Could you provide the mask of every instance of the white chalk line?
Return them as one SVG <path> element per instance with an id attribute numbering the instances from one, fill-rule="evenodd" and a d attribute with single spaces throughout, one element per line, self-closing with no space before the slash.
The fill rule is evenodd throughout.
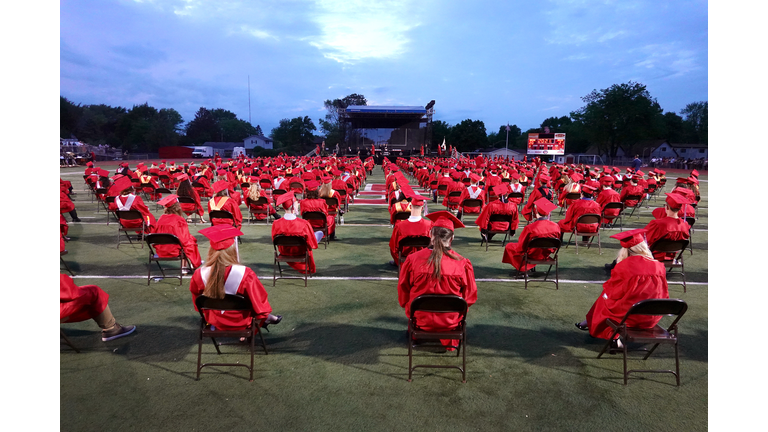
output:
<path id="1" fill-rule="evenodd" d="M 340 277 L 318 276 L 312 276 L 307 280 L 328 280 L 377 281 L 398 281 L 398 277 Z M 147 276 L 129 275 L 114 276 L 98 275 L 77 275 L 72 278 L 75 279 L 79 278 L 86 279 L 142 279 L 146 280 Z M 568 284 L 602 284 L 607 280 L 573 280 L 561 279 L 557 282 Z M 475 282 L 514 282 L 525 283 L 525 279 L 519 279 L 501 278 L 497 279 L 489 278 L 476 278 Z M 686 285 L 708 285 L 708 282 L 695 282 L 687 281 Z M 544 279 L 535 278 L 531 278 L 528 283 L 544 282 Z M 259 280 L 271 280 L 272 276 L 259 276 Z M 304 278 L 298 274 L 289 276 L 291 278 Z M 191 279 L 192 275 L 186 275 L 182 279 Z M 165 279 L 175 279 L 179 276 L 170 276 Z M 547 279 L 547 282 L 554 282 L 554 279 Z M 154 275 L 151 279 L 155 279 Z"/>

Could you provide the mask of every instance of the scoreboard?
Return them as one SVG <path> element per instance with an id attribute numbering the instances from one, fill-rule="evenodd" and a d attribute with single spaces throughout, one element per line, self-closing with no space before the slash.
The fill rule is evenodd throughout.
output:
<path id="1" fill-rule="evenodd" d="M 538 155 L 564 155 L 565 143 L 565 133 L 528 133 L 528 139 L 527 154 Z"/>

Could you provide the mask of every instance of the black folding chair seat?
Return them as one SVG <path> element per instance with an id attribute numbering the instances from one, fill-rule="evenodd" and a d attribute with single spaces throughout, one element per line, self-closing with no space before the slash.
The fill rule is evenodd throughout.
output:
<path id="1" fill-rule="evenodd" d="M 549 266 L 544 278 L 537 281 L 550 282 L 554 283 L 557 289 L 559 289 L 559 280 L 558 257 L 559 250 L 561 246 L 561 242 L 559 238 L 539 237 L 530 240 L 527 248 L 523 255 L 522 264 L 524 269 L 528 265 L 547 265 Z M 534 259 L 530 257 L 529 252 L 536 249 L 556 249 L 549 256 L 543 259 Z M 556 272 L 554 281 L 547 279 L 554 264 Z M 529 271 L 524 271 L 525 290 L 529 282 Z"/>
<path id="2" fill-rule="evenodd" d="M 175 235 L 166 233 L 152 233 L 145 236 L 145 240 L 148 246 L 149 251 L 148 274 L 147 285 L 150 285 L 151 275 L 151 263 L 156 262 L 162 273 L 162 277 L 155 277 L 159 279 L 164 279 L 170 277 L 179 277 L 179 285 L 182 285 L 183 273 L 184 268 L 183 263 L 187 257 L 184 251 L 182 243 Z M 160 257 L 154 248 L 158 245 L 171 245 L 179 247 L 179 255 L 172 257 Z M 179 261 L 179 276 L 166 276 L 164 270 L 160 264 L 161 261 Z"/>
<path id="3" fill-rule="evenodd" d="M 198 339 L 197 375 L 196 380 L 200 380 L 200 373 L 203 367 L 212 366 L 234 366 L 247 368 L 250 374 L 249 381 L 253 382 L 255 344 L 255 334 L 259 335 L 265 354 L 269 354 L 261 329 L 263 322 L 256 319 L 250 300 L 240 295 L 225 295 L 224 299 L 215 299 L 200 295 L 195 299 L 195 304 L 201 317 Z M 239 343 L 224 343 L 216 342 L 216 337 L 239 338 L 246 338 L 249 344 L 250 354 L 250 366 L 239 363 L 201 363 L 203 337 L 210 337 L 217 352 L 221 356 L 220 346 Z M 252 316 L 251 325 L 242 330 L 227 330 L 215 329 L 205 321 L 204 311 L 207 309 L 218 311 L 249 311 Z"/>
<path id="4" fill-rule="evenodd" d="M 417 368 L 452 368 L 459 369 L 462 373 L 462 382 L 466 384 L 466 317 L 468 306 L 465 300 L 461 296 L 451 295 L 426 294 L 417 297 L 410 303 L 410 314 L 408 326 L 408 342 L 409 374 L 408 381 L 412 382 L 412 373 Z M 423 347 L 431 343 L 432 346 L 443 347 L 441 339 L 459 340 L 458 345 L 453 347 L 456 351 L 456 356 L 462 355 L 462 366 L 440 365 L 413 365 L 413 347 Z M 415 312 L 444 313 L 459 313 L 460 321 L 454 329 L 443 331 L 426 331 L 418 327 L 418 323 L 415 317 Z M 421 341 L 417 346 L 416 341 Z"/>
<path id="5" fill-rule="evenodd" d="M 688 306 L 682 299 L 647 299 L 634 304 L 619 323 L 607 318 L 606 323 L 613 329 L 613 333 L 597 357 L 600 358 L 608 349 L 616 335 L 622 343 L 624 385 L 627 384 L 629 374 L 638 372 L 653 373 L 670 373 L 675 376 L 677 385 L 680 385 L 678 338 L 678 323 L 687 310 Z M 648 352 L 642 360 L 647 360 L 660 344 L 670 344 L 674 346 L 675 354 L 675 371 L 669 370 L 628 370 L 627 363 L 628 343 L 649 344 L 654 344 L 650 350 L 643 348 L 631 351 L 643 351 Z M 674 321 L 666 329 L 657 324 L 653 328 L 647 329 L 627 327 L 626 321 L 631 317 L 636 315 L 667 316 L 675 316 Z"/>
<path id="6" fill-rule="evenodd" d="M 309 274 L 310 258 L 309 254 L 310 249 L 304 237 L 281 235 L 276 235 L 273 240 L 274 255 L 273 272 L 273 286 L 275 286 L 277 279 L 297 279 L 297 277 L 291 277 L 283 276 L 283 271 L 280 265 L 281 262 L 286 263 L 294 262 L 297 263 L 304 263 L 306 271 L 300 279 L 304 278 L 305 288 L 307 285 L 307 278 Z M 280 255 L 279 246 L 288 247 L 303 247 L 306 252 L 302 255 L 294 256 Z M 279 270 L 279 277 L 276 275 Z"/>

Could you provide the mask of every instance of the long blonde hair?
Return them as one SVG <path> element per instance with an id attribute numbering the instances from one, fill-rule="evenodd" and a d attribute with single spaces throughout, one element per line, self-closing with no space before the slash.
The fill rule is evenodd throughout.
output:
<path id="1" fill-rule="evenodd" d="M 617 264 L 626 258 L 632 256 L 639 255 L 651 260 L 655 260 L 653 255 L 645 241 L 643 241 L 630 248 L 621 248 L 618 253 L 616 260 Z"/>
<path id="2" fill-rule="evenodd" d="M 210 274 L 203 293 L 207 297 L 219 299 L 223 299 L 225 295 L 224 287 L 226 280 L 225 276 L 227 267 L 239 264 L 238 254 L 236 242 L 236 239 L 232 246 L 222 250 L 217 250 L 211 247 L 208 253 L 207 260 L 204 265 L 211 268 Z"/>
<path id="3" fill-rule="evenodd" d="M 450 247 L 452 243 L 454 235 L 453 231 L 442 227 L 433 227 L 431 233 L 431 245 L 433 249 L 427 261 L 427 263 L 433 267 L 433 271 L 432 275 L 435 280 L 440 280 L 442 275 L 441 270 L 441 262 L 443 255 L 455 260 L 461 259 L 451 251 Z"/>
<path id="4" fill-rule="evenodd" d="M 249 189 L 249 198 L 254 201 L 258 200 L 260 198 L 261 188 L 259 184 L 257 183 L 252 183 L 250 188 Z"/>
<path id="5" fill-rule="evenodd" d="M 323 183 L 320 187 L 319 192 L 319 196 L 322 197 L 332 197 L 333 195 L 332 183 Z"/>

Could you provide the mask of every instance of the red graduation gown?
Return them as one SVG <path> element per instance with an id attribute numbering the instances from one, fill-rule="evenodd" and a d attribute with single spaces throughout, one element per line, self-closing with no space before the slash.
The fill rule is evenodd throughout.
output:
<path id="1" fill-rule="evenodd" d="M 612 189 L 603 189 L 598 195 L 596 201 L 600 206 L 602 212 L 606 204 L 614 202 L 621 202 L 619 193 Z M 608 216 L 618 216 L 620 209 L 611 209 L 606 213 L 606 217 L 602 219 L 602 223 L 611 223 L 614 218 Z"/>
<path id="2" fill-rule="evenodd" d="M 592 199 L 580 199 L 574 201 L 568 208 L 565 218 L 559 221 L 558 225 L 563 233 L 567 233 L 572 231 L 579 217 L 585 214 L 595 214 L 600 215 L 601 212 L 600 205 Z M 578 231 L 583 232 L 596 233 L 599 228 L 599 224 L 580 224 Z"/>
<path id="3" fill-rule="evenodd" d="M 651 220 L 646 227 L 646 240 L 649 246 L 653 246 L 655 242 L 661 239 L 676 240 L 686 240 L 690 238 L 690 227 L 684 219 L 668 217 Z M 673 259 L 675 255 L 674 253 L 664 254 L 666 253 L 654 253 L 654 258 L 658 260 Z"/>
<path id="4" fill-rule="evenodd" d="M 506 244 L 502 260 L 503 263 L 508 263 L 514 266 L 518 271 L 526 271 L 536 266 L 530 264 L 523 268 L 522 261 L 523 256 L 531 239 L 541 237 L 545 237 L 560 238 L 561 231 L 557 223 L 545 219 L 539 219 L 525 226 L 519 237 L 518 242 Z M 533 259 L 543 259 L 555 250 L 553 249 L 535 249 L 529 256 Z"/>
<path id="5" fill-rule="evenodd" d="M 589 331 L 593 337 L 607 339 L 611 336 L 612 330 L 605 322 L 609 318 L 619 323 L 633 304 L 640 301 L 650 299 L 664 299 L 669 298 L 665 266 L 657 261 L 651 260 L 641 256 L 630 256 L 617 264 L 611 272 L 611 278 L 603 284 L 603 291 L 586 315 Z M 626 322 L 630 327 L 651 328 L 659 322 L 662 317 L 648 316 L 636 316 Z"/>
<path id="6" fill-rule="evenodd" d="M 318 249 L 318 244 L 312 227 L 308 221 L 298 218 L 290 220 L 286 216 L 273 222 L 272 227 L 272 240 L 278 235 L 289 235 L 303 237 L 306 241 L 309 248 L 309 273 L 314 274 L 316 270 L 312 252 L 312 249 Z M 281 255 L 291 256 L 304 255 L 304 250 L 300 247 L 281 247 L 278 248 Z M 303 273 L 307 272 L 305 264 L 303 263 L 287 263 L 293 268 Z"/>
<path id="7" fill-rule="evenodd" d="M 401 239 L 411 236 L 430 236 L 433 224 L 431 220 L 422 217 L 419 221 L 413 222 L 409 220 L 405 220 L 395 224 L 389 244 L 391 255 L 396 264 L 399 264 L 398 259 L 398 245 Z M 404 256 L 407 256 L 417 250 L 416 248 L 408 247 L 403 250 Z"/>
<path id="8" fill-rule="evenodd" d="M 164 214 L 159 219 L 155 227 L 155 233 L 162 233 L 173 234 L 179 239 L 183 246 L 184 251 L 189 260 L 192 267 L 195 268 L 201 266 L 201 258 L 198 247 L 196 238 L 190 234 L 188 225 L 185 219 L 177 215 L 171 214 Z M 173 257 L 178 255 L 178 247 L 171 245 L 157 245 L 155 248 L 159 257 Z"/>
<path id="9" fill-rule="evenodd" d="M 224 210 L 230 212 L 234 217 L 236 228 L 240 229 L 242 225 L 242 214 L 239 207 L 239 202 L 230 197 L 225 197 L 220 196 L 211 198 L 208 202 L 208 208 L 209 216 L 213 205 L 219 206 L 219 210 Z M 232 224 L 231 220 L 227 219 L 221 219 L 217 218 L 210 220 L 213 226 L 221 224 Z"/>
<path id="10" fill-rule="evenodd" d="M 328 207 L 324 199 L 304 199 L 300 201 L 300 206 L 301 212 L 320 212 L 325 215 L 328 228 L 328 234 L 330 235 L 335 233 L 335 217 L 328 214 Z M 319 221 L 310 221 L 310 225 L 312 225 L 314 229 L 319 229 L 320 225 Z"/>
<path id="11" fill-rule="evenodd" d="M 257 275 L 249 268 L 245 266 L 245 273 L 237 289 L 236 294 L 242 295 L 250 300 L 257 319 L 260 320 L 266 319 L 272 309 L 268 301 L 268 296 L 265 289 L 258 279 Z M 204 314 L 206 321 L 218 329 L 227 330 L 235 330 L 242 329 L 250 325 L 249 313 L 241 311 L 223 311 L 207 310 Z M 196 270 L 190 282 L 190 291 L 192 294 L 193 304 L 198 296 L 204 293 L 205 286 L 205 282 L 203 281 L 202 272 L 206 267 L 201 267 Z M 229 277 L 233 266 L 229 266 L 225 271 L 225 277 Z"/>
<path id="12" fill-rule="evenodd" d="M 410 306 L 412 301 L 419 296 L 425 294 L 434 294 L 457 295 L 465 299 L 469 307 L 477 301 L 477 289 L 473 267 L 469 260 L 454 252 L 452 253 L 460 259 L 456 260 L 444 255 L 441 260 L 441 280 L 435 280 L 432 275 L 433 267 L 427 263 L 432 250 L 427 248 L 415 252 L 408 256 L 401 269 L 398 284 L 398 299 L 400 306 L 405 308 L 405 315 L 410 319 Z M 459 322 L 459 313 L 437 313 L 417 312 L 415 316 L 417 325 L 427 331 L 452 330 Z M 444 340 L 443 345 L 450 345 L 450 340 Z"/>
<path id="13" fill-rule="evenodd" d="M 79 322 L 94 318 L 103 312 L 107 306 L 109 295 L 96 285 L 91 285 L 77 286 L 69 276 L 64 274 L 60 274 L 60 319 L 68 318 L 66 322 Z"/>
<path id="14" fill-rule="evenodd" d="M 496 231 L 503 231 L 508 229 L 517 230 L 519 222 L 519 217 L 517 207 L 515 204 L 510 202 L 504 203 L 499 200 L 494 200 L 484 207 L 481 213 L 475 221 L 481 231 L 489 229 Z M 510 227 L 508 222 L 494 222 L 489 226 L 490 215 L 499 214 L 510 215 L 512 222 Z"/>
<path id="15" fill-rule="evenodd" d="M 140 196 L 135 196 L 130 206 L 129 210 L 138 210 L 142 215 L 143 220 L 148 226 L 145 232 L 149 233 L 153 232 L 156 221 L 155 217 L 144 203 Z M 127 202 L 128 197 L 132 195 L 120 196 L 116 196 L 114 203 L 110 204 L 109 209 L 113 211 L 119 210 L 123 203 Z M 127 220 L 121 219 L 120 222 L 124 228 L 137 228 L 141 226 L 141 220 Z"/>

